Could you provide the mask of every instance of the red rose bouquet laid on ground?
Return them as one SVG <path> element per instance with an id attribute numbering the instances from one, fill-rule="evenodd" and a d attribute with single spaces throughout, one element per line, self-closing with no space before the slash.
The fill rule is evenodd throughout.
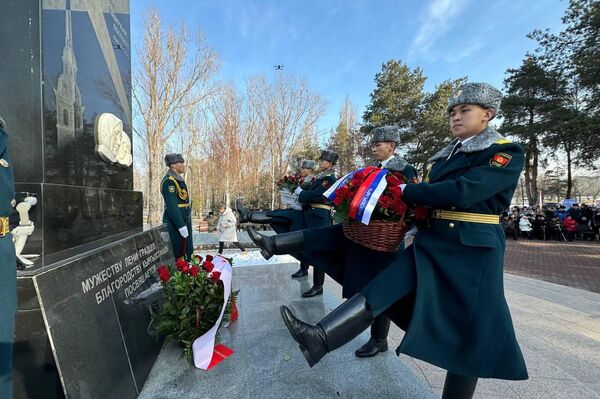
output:
<path id="1" fill-rule="evenodd" d="M 192 344 L 194 340 L 205 333 L 214 326 L 220 315 L 224 300 L 224 287 L 220 279 L 220 272 L 216 271 L 212 262 L 213 257 L 209 255 L 204 260 L 201 256 L 195 255 L 190 263 L 180 258 L 176 262 L 175 267 L 161 265 L 157 269 L 162 285 L 165 299 L 157 314 L 158 330 L 165 334 L 167 338 L 176 340 L 184 349 L 185 357 L 192 357 Z M 233 312 L 237 317 L 236 299 L 238 292 L 232 291 L 222 319 L 221 324 L 230 323 Z"/>
<path id="2" fill-rule="evenodd" d="M 337 181 L 324 195 L 332 201 L 335 209 L 334 222 L 342 222 L 345 236 L 349 239 L 361 245 L 374 250 L 386 252 L 395 252 L 399 247 L 407 230 L 406 216 L 409 208 L 403 201 L 400 186 L 405 180 L 401 172 L 392 171 L 372 167 L 368 167 L 350 173 Z"/>

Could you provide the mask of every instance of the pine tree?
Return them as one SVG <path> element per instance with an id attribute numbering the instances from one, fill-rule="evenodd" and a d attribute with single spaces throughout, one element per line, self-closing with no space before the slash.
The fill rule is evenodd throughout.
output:
<path id="1" fill-rule="evenodd" d="M 387 125 L 396 125 L 404 132 L 411 130 L 416 122 L 418 109 L 424 97 L 423 88 L 426 78 L 419 67 L 413 70 L 400 61 L 390 60 L 382 65 L 382 70 L 375 77 L 376 86 L 370 96 L 371 100 L 363 116 L 364 124 L 362 130 L 365 134 L 375 127 Z"/>
<path id="2" fill-rule="evenodd" d="M 434 92 L 426 95 L 419 110 L 416 123 L 412 131 L 402 136 L 400 145 L 407 147 L 406 159 L 412 164 L 422 169 L 423 176 L 427 175 L 427 160 L 436 153 L 448 144 L 452 137 L 449 127 L 448 115 L 446 110 L 449 99 L 453 91 L 465 82 L 467 78 L 461 78 L 454 80 L 447 80 L 437 85 Z"/>
<path id="3" fill-rule="evenodd" d="M 550 131 L 552 113 L 561 105 L 563 90 L 559 77 L 556 73 L 544 69 L 537 58 L 531 55 L 527 55 L 519 69 L 507 69 L 509 76 L 504 82 L 507 94 L 502 102 L 501 111 L 504 120 L 500 130 L 504 133 L 518 137 L 525 148 L 525 162 L 524 173 L 527 197 L 530 205 L 539 204 L 539 198 L 537 182 L 540 157 L 540 141 Z"/>

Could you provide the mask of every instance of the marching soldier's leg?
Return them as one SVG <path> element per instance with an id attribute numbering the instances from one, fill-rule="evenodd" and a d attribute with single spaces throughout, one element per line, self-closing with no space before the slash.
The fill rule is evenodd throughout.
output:
<path id="1" fill-rule="evenodd" d="M 473 397 L 478 379 L 475 377 L 469 377 L 447 372 L 443 390 L 442 399 L 470 399 Z"/>
<path id="2" fill-rule="evenodd" d="M 292 278 L 298 278 L 303 277 L 308 275 L 308 270 L 309 266 L 306 262 L 302 261 L 300 263 L 300 269 L 291 275 Z"/>
<path id="3" fill-rule="evenodd" d="M 381 352 L 385 352 L 388 350 L 387 337 L 391 323 L 389 318 L 382 314 L 376 317 L 375 320 L 371 326 L 371 336 L 367 343 L 360 348 L 355 353 L 355 355 L 362 358 L 374 356 Z"/>
<path id="4" fill-rule="evenodd" d="M 281 314 L 286 325 L 292 336 L 297 342 L 310 367 L 314 366 L 324 355 L 342 346 L 357 336 L 373 322 L 373 315 L 364 296 L 357 294 L 332 311 L 314 326 L 303 322 L 295 317 L 286 306 L 281 306 Z"/>
<path id="5" fill-rule="evenodd" d="M 319 269 L 320 268 L 313 267 L 313 287 L 301 295 L 306 298 L 324 294 L 323 293 L 323 288 L 325 277 L 325 272 Z"/>
<path id="6" fill-rule="evenodd" d="M 327 353 L 342 346 L 357 336 L 373 322 L 375 317 L 379 315 L 396 301 L 410 294 L 414 289 L 416 285 L 415 260 L 413 251 L 409 249 L 398 260 L 383 271 L 369 284 L 363 292 L 357 294 L 339 306 L 314 326 L 297 319 L 287 307 L 281 306 L 281 312 L 286 326 L 295 340 L 299 343 L 304 356 L 311 367 L 315 364 Z"/>
<path id="7" fill-rule="evenodd" d="M 14 320 L 17 306 L 16 287 L 16 263 L 14 247 L 11 234 L 5 236 L 0 238 L 0 340 L 0 398 L 12 398 L 12 385 L 11 376 L 13 347 L 14 325 Z"/>

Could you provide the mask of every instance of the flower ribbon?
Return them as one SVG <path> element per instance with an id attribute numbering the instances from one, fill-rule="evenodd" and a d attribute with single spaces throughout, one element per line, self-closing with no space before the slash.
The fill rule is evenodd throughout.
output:
<path id="1" fill-rule="evenodd" d="M 358 189 L 350 204 L 349 215 L 352 218 L 366 225 L 369 224 L 370 218 L 379 198 L 387 186 L 387 179 L 384 177 L 388 174 L 388 169 L 366 168 L 369 173 L 368 177 L 361 184 Z"/>
<path id="2" fill-rule="evenodd" d="M 363 168 L 349 173 L 339 179 L 327 190 L 322 194 L 331 201 L 336 198 L 336 190 L 346 184 L 354 175 L 355 174 L 362 171 L 366 169 L 367 168 Z"/>
<path id="3" fill-rule="evenodd" d="M 195 367 L 205 370 L 216 364 L 213 360 L 215 348 L 215 342 L 216 334 L 222 320 L 231 291 L 232 267 L 228 260 L 222 256 L 218 256 L 213 259 L 214 268 L 213 271 L 220 271 L 220 279 L 224 285 L 224 299 L 219 318 L 210 330 L 195 340 L 192 345 L 193 357 Z"/>

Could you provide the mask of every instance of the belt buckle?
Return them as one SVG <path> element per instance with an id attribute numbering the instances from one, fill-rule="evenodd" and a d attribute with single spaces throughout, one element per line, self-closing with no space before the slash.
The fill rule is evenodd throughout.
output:
<path id="1" fill-rule="evenodd" d="M 5 237 L 10 231 L 9 222 L 9 218 L 7 217 L 0 217 L 0 238 Z"/>

